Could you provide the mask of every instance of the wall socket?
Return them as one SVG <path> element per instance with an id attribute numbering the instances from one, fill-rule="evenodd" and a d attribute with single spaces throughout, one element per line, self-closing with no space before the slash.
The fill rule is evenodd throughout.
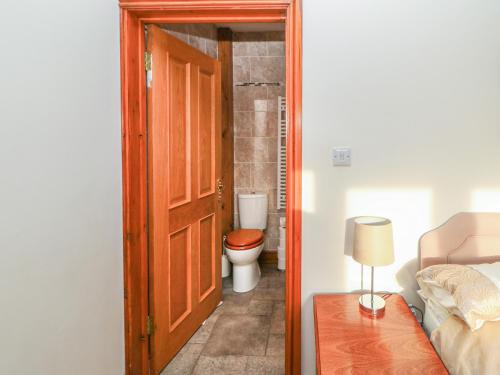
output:
<path id="1" fill-rule="evenodd" d="M 333 165 L 336 166 L 350 166 L 351 164 L 351 149 L 349 148 L 343 147 L 341 148 L 334 148 L 333 153 Z"/>

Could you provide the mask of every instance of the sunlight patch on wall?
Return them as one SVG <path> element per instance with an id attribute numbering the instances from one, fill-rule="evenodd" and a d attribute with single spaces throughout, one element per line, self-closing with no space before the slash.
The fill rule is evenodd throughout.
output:
<path id="1" fill-rule="evenodd" d="M 500 212 L 500 190 L 492 191 L 482 190 L 472 191 L 471 211 L 478 212 Z"/>
<path id="2" fill-rule="evenodd" d="M 352 259 L 352 235 L 353 223 L 349 219 L 358 216 L 381 216 L 389 219 L 393 222 L 395 262 L 391 266 L 375 268 L 375 289 L 381 291 L 398 291 L 407 290 L 413 294 L 416 287 L 414 275 L 417 270 L 418 242 L 421 235 L 432 227 L 432 214 L 433 194 L 431 189 L 407 190 L 384 190 L 352 189 L 346 192 L 346 213 L 347 227 L 345 241 L 345 266 L 348 271 L 346 275 L 346 284 L 350 291 L 360 289 L 360 265 Z M 370 281 L 369 267 L 365 267 L 364 289 L 369 289 Z"/>
<path id="3" fill-rule="evenodd" d="M 306 170 L 302 170 L 302 208 L 303 212 L 308 213 L 315 213 L 315 198 L 316 194 L 315 183 L 315 176 L 313 172 Z"/>

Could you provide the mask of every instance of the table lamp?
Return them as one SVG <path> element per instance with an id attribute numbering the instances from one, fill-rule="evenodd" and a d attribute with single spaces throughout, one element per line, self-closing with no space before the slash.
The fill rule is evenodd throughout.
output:
<path id="1" fill-rule="evenodd" d="M 353 259 L 359 263 L 371 267 L 371 290 L 370 294 L 364 294 L 359 299 L 360 309 L 374 316 L 381 314 L 385 309 L 385 300 L 381 297 L 374 294 L 374 267 L 390 265 L 394 262 L 393 237 L 391 221 L 385 218 L 364 216 L 355 219 L 354 236 Z"/>

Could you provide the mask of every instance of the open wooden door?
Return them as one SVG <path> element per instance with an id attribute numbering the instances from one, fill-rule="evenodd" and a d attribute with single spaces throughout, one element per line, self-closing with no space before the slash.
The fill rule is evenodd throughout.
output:
<path id="1" fill-rule="evenodd" d="M 219 189 L 221 148 L 220 129 L 220 70 L 218 62 L 154 26 L 149 26 L 147 34 L 147 49 L 151 56 L 152 73 L 148 80 L 148 188 L 149 238 L 149 282 L 150 312 L 153 323 L 153 329 L 150 340 L 152 374 L 158 374 L 217 306 L 221 299 L 221 258 L 220 207 L 221 193 Z"/>

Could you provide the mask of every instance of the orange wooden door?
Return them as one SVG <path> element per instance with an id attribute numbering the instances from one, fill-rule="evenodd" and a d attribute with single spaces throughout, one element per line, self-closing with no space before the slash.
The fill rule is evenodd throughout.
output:
<path id="1" fill-rule="evenodd" d="M 154 26 L 148 26 L 147 48 L 152 57 L 152 75 L 148 90 L 148 172 L 150 312 L 154 326 L 150 340 L 152 374 L 158 374 L 216 307 L 221 299 L 221 268 L 220 198 L 217 183 L 221 173 L 220 132 L 220 68 L 218 62 Z"/>

